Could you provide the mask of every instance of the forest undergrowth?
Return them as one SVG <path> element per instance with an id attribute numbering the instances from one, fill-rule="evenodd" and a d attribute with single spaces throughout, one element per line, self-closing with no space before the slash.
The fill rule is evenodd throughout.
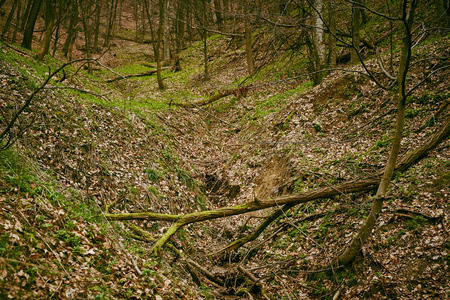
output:
<path id="1" fill-rule="evenodd" d="M 373 191 L 343 194 L 298 205 L 285 212 L 254 241 L 226 254 L 220 251 L 228 244 L 251 233 L 276 208 L 187 225 L 170 239 L 169 245 L 156 255 L 150 251 L 154 242 L 170 227 L 171 222 L 142 220 L 114 221 L 106 219 L 104 214 L 149 212 L 176 215 L 208 210 L 308 191 L 316 188 L 330 186 L 372 174 L 384 167 L 392 141 L 395 107 L 392 97 L 361 75 L 335 70 L 316 86 L 302 76 L 287 81 L 275 74 L 293 66 L 281 59 L 268 73 L 245 79 L 244 54 L 238 46 L 232 50 L 229 37 L 210 37 L 211 71 L 210 80 L 204 80 L 199 62 L 202 45 L 193 45 L 181 53 L 183 71 L 165 70 L 166 90 L 158 90 L 154 77 L 131 78 L 108 84 L 103 81 L 117 76 L 101 66 L 92 76 L 81 70 L 73 77 L 76 82 L 50 83 L 53 88 L 42 90 L 19 123 L 27 129 L 12 149 L 1 152 L 0 284 L 2 297 L 36 299 L 49 297 L 66 299 L 87 298 L 198 299 L 202 298 L 331 299 L 338 293 L 342 299 L 444 299 L 449 297 L 450 283 L 448 278 L 450 259 L 449 227 L 450 159 L 448 138 L 406 172 L 396 174 L 375 230 L 354 262 L 342 270 L 329 268 L 331 261 L 342 252 L 369 212 Z M 408 98 L 404 136 L 400 156 L 418 147 L 449 119 L 449 86 L 447 69 L 420 87 Z M 33 53 L 0 43 L 0 78 L 2 114 L 14 111 L 45 77 L 46 65 L 35 66 Z M 104 57 L 103 63 L 123 76 L 148 70 L 144 56 L 128 64 L 131 53 L 123 53 L 124 44 L 113 57 Z M 449 39 L 445 37 L 419 45 L 418 53 L 432 53 L 439 57 L 449 57 Z M 176 107 L 176 103 L 197 101 L 225 89 L 240 91 L 206 106 L 187 109 Z M 138 54 L 144 46 L 122 41 L 134 50 Z M 411 76 L 428 71 L 418 67 L 411 70 Z M 52 60 L 46 62 L 54 68 L 60 62 Z M 358 65 L 348 70 L 361 70 Z"/>

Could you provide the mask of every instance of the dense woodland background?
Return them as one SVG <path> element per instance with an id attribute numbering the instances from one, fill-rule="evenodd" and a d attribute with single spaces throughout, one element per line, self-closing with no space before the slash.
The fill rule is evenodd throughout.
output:
<path id="1" fill-rule="evenodd" d="M 0 0 L 0 298 L 26 299 L 447 299 L 450 295 L 449 193 L 450 181 L 449 55 L 450 1 L 444 0 L 323 1 L 145 0 Z"/>

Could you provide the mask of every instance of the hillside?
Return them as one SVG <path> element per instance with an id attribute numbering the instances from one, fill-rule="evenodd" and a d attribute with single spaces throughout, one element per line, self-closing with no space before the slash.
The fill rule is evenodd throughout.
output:
<path id="1" fill-rule="evenodd" d="M 37 93 L 10 132 L 12 146 L 0 151 L 0 298 L 25 299 L 422 299 L 447 299 L 450 295 L 450 254 L 449 231 L 450 158 L 448 133 L 404 170 L 395 173 L 374 229 L 353 262 L 338 268 L 333 262 L 343 251 L 369 215 L 376 190 L 393 144 L 397 106 L 395 92 L 384 90 L 364 74 L 362 65 L 341 64 L 327 74 L 320 84 L 315 85 L 310 77 L 297 71 L 308 63 L 288 49 L 271 52 L 270 41 L 262 40 L 260 52 L 273 53 L 270 59 L 260 58 L 258 71 L 249 76 L 246 67 L 245 44 L 231 36 L 215 35 L 208 36 L 209 78 L 204 79 L 201 41 L 192 43 L 179 54 L 181 71 L 168 64 L 163 71 L 165 90 L 158 89 L 155 75 L 125 78 L 155 69 L 147 54 L 151 46 L 126 39 L 120 33 L 107 53 L 99 58 L 91 75 L 81 61 L 69 65 Z M 407 98 L 404 130 L 398 162 L 402 162 L 412 153 L 449 126 L 449 35 L 429 35 L 415 45 L 408 77 L 408 88 L 418 85 Z M 34 51 L 0 41 L 0 91 L 2 128 L 49 75 L 66 61 L 59 55 L 39 61 Z M 161 248 L 154 246 L 186 215 L 193 220 L 175 229 Z M 375 55 L 365 56 L 365 64 L 374 70 L 378 67 Z M 353 190 L 341 187 L 365 180 L 371 184 Z M 201 102 L 221 94 L 225 95 L 206 105 Z M 386 44 L 381 55 L 388 60 L 389 48 Z M 396 55 L 394 70 L 401 63 Z M 396 37 L 396 46 L 401 47 L 401 39 Z M 312 197 L 323 190 L 325 196 Z M 231 212 L 243 208 L 243 213 Z"/>

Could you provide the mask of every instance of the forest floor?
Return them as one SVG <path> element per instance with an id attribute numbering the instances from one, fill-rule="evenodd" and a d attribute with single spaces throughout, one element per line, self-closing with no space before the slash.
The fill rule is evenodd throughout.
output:
<path id="1" fill-rule="evenodd" d="M 188 225 L 177 233 L 159 255 L 151 254 L 152 243 L 170 227 L 170 222 L 141 220 L 113 221 L 104 218 L 105 213 L 153 212 L 171 214 L 183 214 L 303 192 L 366 176 L 384 168 L 391 145 L 396 114 L 393 97 L 359 74 L 342 71 L 332 72 L 317 86 L 294 72 L 303 62 L 282 56 L 274 62 L 255 61 L 262 67 L 255 76 L 246 77 L 245 54 L 240 44 L 220 35 L 209 38 L 209 79 L 203 78 L 202 43 L 192 44 L 180 55 L 182 71 L 165 70 L 163 74 L 166 90 L 158 91 L 155 76 L 126 79 L 105 83 L 118 75 L 99 66 L 90 74 L 72 67 L 66 72 L 74 75 L 61 83 L 53 81 L 37 97 L 19 123 L 30 125 L 12 149 L 1 152 L 0 207 L 0 297 L 18 298 L 103 299 L 333 299 L 337 294 L 340 299 L 446 299 L 450 297 L 450 253 L 449 232 L 450 156 L 448 139 L 407 171 L 395 175 L 384 207 L 373 233 L 354 262 L 348 267 L 337 270 L 327 268 L 331 261 L 343 251 L 368 214 L 374 191 L 339 195 L 298 205 L 285 212 L 255 240 L 223 256 L 211 256 L 231 242 L 252 232 L 275 208 Z M 400 156 L 424 143 L 449 117 L 449 70 L 435 75 L 408 98 L 405 129 Z M 11 113 L 45 79 L 47 70 L 62 64 L 56 58 L 38 63 L 31 52 L 1 43 L 0 48 L 0 90 L 2 114 Z M 99 60 L 118 74 L 129 75 L 154 69 L 148 62 L 149 46 L 116 40 L 116 46 Z M 449 57 L 450 42 L 447 36 L 426 41 L 415 50 L 416 59 L 430 53 L 438 57 Z M 235 93 L 206 106 L 183 109 L 174 104 L 196 102 L 225 89 L 237 89 Z M 428 70 L 417 67 L 411 69 L 410 84 L 414 85 L 419 74 Z M 255 285 L 242 268 L 252 273 L 261 285 Z M 189 260 L 206 269 L 214 278 L 209 278 Z M 134 225 L 146 230 L 148 237 L 136 231 Z M 359 66 L 347 67 L 348 70 L 360 70 Z M 433 117 L 443 107 L 443 112 Z"/>

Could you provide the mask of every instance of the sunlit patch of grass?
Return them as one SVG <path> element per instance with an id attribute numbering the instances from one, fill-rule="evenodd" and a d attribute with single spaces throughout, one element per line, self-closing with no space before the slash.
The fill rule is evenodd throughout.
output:
<path id="1" fill-rule="evenodd" d="M 129 75 L 141 73 L 156 69 L 156 63 L 154 64 L 155 66 L 154 67 L 150 67 L 141 63 L 135 63 L 120 66 L 114 69 L 114 71 L 120 74 L 125 75 Z"/>
<path id="2" fill-rule="evenodd" d="M 48 74 L 54 71 L 58 67 L 62 64 L 57 59 L 47 56 L 44 61 L 45 62 L 40 61 L 35 58 L 35 51 L 31 50 L 25 49 L 18 45 L 14 45 L 14 47 L 25 53 L 30 55 L 22 55 L 17 52 L 13 51 L 0 51 L 0 60 L 7 62 L 16 70 L 21 74 L 27 78 L 26 84 L 28 88 L 37 88 L 42 81 L 47 78 Z M 5 48 L 1 44 L 0 42 L 0 48 Z"/>

